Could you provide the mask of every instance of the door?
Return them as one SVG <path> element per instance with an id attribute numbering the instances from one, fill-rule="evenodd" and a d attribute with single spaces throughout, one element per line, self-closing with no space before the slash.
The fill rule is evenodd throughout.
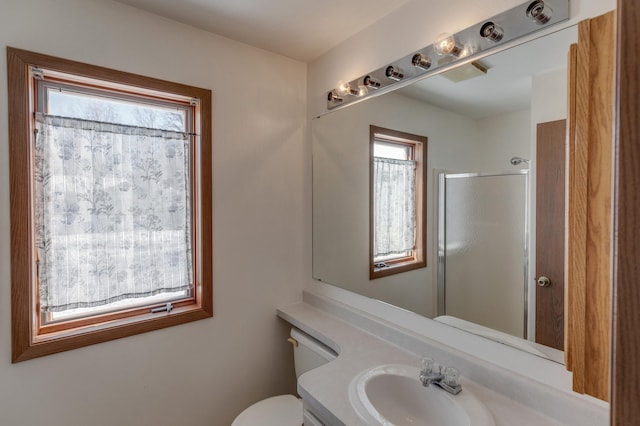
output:
<path id="1" fill-rule="evenodd" d="M 564 228 L 565 206 L 565 150 L 566 120 L 537 124 L 536 191 L 536 331 L 535 342 L 563 351 L 564 343 Z"/>

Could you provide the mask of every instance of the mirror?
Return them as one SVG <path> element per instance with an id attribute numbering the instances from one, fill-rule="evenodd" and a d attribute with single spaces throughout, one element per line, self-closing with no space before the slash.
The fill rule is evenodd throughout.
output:
<path id="1" fill-rule="evenodd" d="M 391 92 L 331 112 L 312 120 L 313 170 L 313 278 L 370 297 L 559 362 L 564 362 L 561 350 L 562 312 L 557 313 L 558 297 L 543 301 L 545 287 L 537 285 L 539 275 L 547 274 L 536 270 L 537 247 L 548 252 L 539 235 L 553 234 L 536 214 L 536 198 L 544 195 L 542 175 L 548 173 L 547 160 L 558 159 L 546 149 L 549 132 L 564 135 L 561 120 L 566 118 L 566 69 L 568 46 L 577 41 L 577 27 L 570 27 L 481 58 L 466 66 L 475 77 L 457 83 L 461 70 L 432 76 Z M 371 125 L 427 137 L 427 267 L 369 280 L 369 242 L 370 174 L 369 134 Z M 544 327 L 556 332 L 555 341 L 544 340 Z M 548 289 L 563 289 L 554 277 Z M 547 311 L 556 310 L 556 316 L 546 314 L 542 304 L 551 305 Z M 549 201 L 538 203 L 544 213 Z M 537 140 L 544 140 L 544 146 L 538 146 Z"/>

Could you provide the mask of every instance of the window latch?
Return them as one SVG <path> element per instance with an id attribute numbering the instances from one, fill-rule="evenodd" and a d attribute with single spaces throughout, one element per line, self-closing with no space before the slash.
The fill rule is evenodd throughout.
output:
<path id="1" fill-rule="evenodd" d="M 166 305 L 151 309 L 151 313 L 155 313 L 167 311 L 165 312 L 170 313 L 173 308 L 173 307 L 172 303 L 168 302 Z"/>
<path id="2" fill-rule="evenodd" d="M 41 69 L 35 67 L 31 67 L 31 71 L 32 77 L 38 80 L 42 80 L 44 77 L 44 71 Z"/>

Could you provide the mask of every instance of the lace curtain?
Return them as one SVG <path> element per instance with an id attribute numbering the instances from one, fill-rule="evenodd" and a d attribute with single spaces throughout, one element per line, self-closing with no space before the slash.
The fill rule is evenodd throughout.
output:
<path id="1" fill-rule="evenodd" d="M 190 146 L 189 134 L 37 114 L 37 131 L 35 151 L 35 222 L 39 273 L 41 310 L 54 312 L 105 305 L 120 300 L 144 297 L 167 292 L 182 292 L 192 288 Z"/>
<path id="2" fill-rule="evenodd" d="M 416 209 L 415 204 L 415 187 L 416 181 L 415 174 L 416 166 L 414 161 L 374 157 L 374 257 L 402 254 L 413 249 L 415 244 Z"/>

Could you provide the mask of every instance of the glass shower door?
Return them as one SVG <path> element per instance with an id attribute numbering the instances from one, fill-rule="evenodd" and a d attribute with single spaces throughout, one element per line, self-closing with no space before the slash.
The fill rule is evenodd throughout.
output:
<path id="1" fill-rule="evenodd" d="M 490 173 L 441 173 L 440 178 L 438 238 L 439 250 L 438 281 L 438 315 L 452 316 L 519 337 L 526 338 L 527 304 L 526 281 L 527 257 L 527 197 L 528 175 L 526 171 L 489 174 Z"/>

